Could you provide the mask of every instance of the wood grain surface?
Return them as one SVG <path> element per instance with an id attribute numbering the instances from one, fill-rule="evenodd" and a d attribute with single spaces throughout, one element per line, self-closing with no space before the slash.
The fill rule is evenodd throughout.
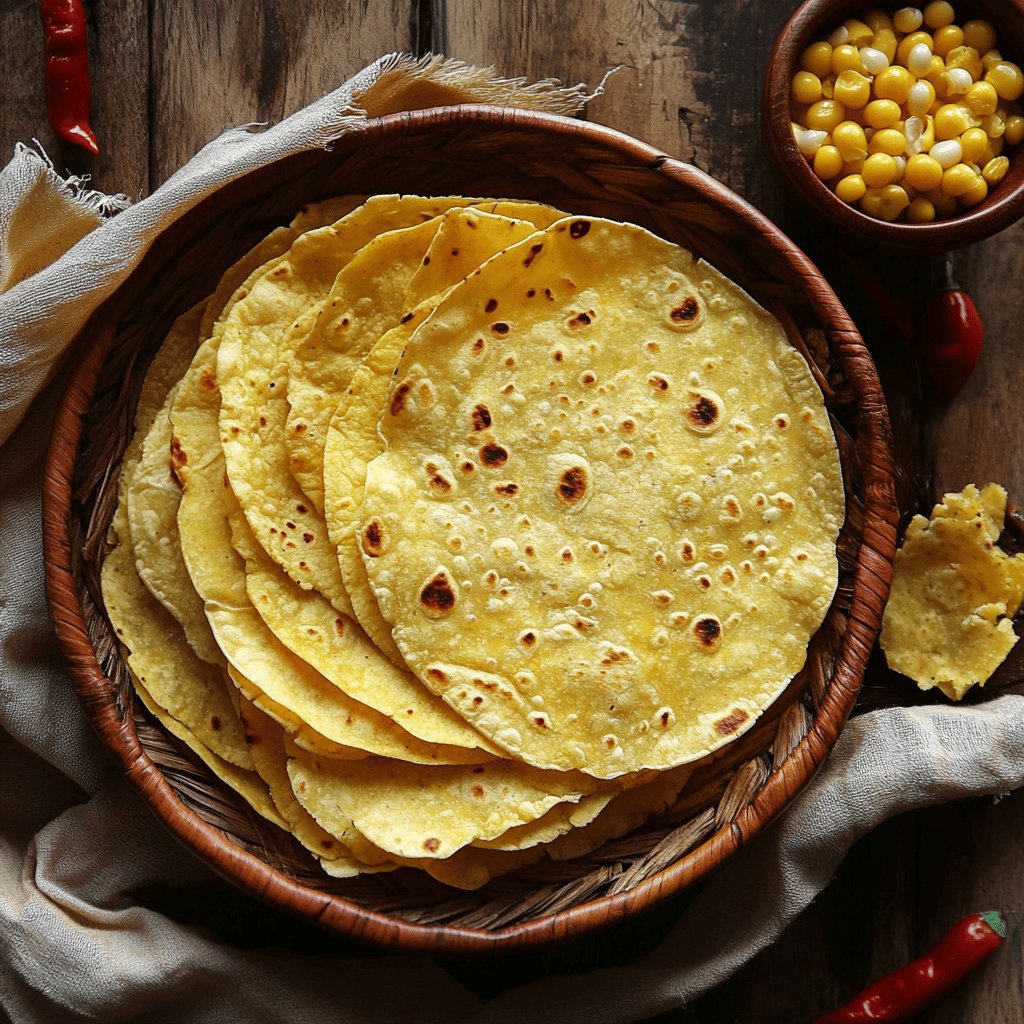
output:
<path id="1" fill-rule="evenodd" d="M 862 251 L 790 203 L 770 174 L 760 137 L 760 85 L 771 43 L 795 5 L 788 0 L 607 0 L 570 4 L 560 0 L 310 0 L 299 5 L 282 0 L 92 0 L 89 6 L 95 128 L 103 151 L 97 160 L 58 144 L 46 123 L 41 68 L 42 34 L 36 0 L 0 2 L 0 37 L 5 88 L 0 93 L 0 146 L 7 155 L 15 142 L 38 139 L 60 170 L 91 174 L 93 187 L 138 198 L 155 188 L 197 149 L 228 125 L 276 120 L 315 98 L 382 53 L 398 49 L 441 52 L 518 76 L 555 78 L 596 86 L 610 67 L 618 68 L 587 112 L 590 118 L 624 130 L 712 173 L 780 223 L 822 267 L 858 321 L 884 376 L 904 462 L 920 502 L 970 482 L 998 481 L 1024 501 L 1024 425 L 1019 406 L 1024 380 L 1019 348 L 1024 229 L 1020 224 L 956 255 L 956 277 L 971 291 L 987 325 L 984 358 L 966 390 L 948 407 L 932 407 L 921 396 L 912 361 L 848 272 L 853 263 L 870 264 L 893 286 L 911 295 L 926 268 L 917 260 Z M 977 800 L 895 818 L 856 845 L 828 889 L 774 946 L 696 1004 L 663 1016 L 659 1021 L 790 1023 L 807 1019 L 846 999 L 870 980 L 919 954 L 959 917 L 979 909 L 1002 908 L 1011 923 L 1005 946 L 959 989 L 920 1018 L 929 1024 L 1021 1024 L 1024 1013 L 1024 792 L 999 801 Z M 447 966 L 479 992 L 487 995 L 529 978 L 629 960 L 656 943 L 680 908 L 677 901 L 625 926 L 548 952 Z M 242 945 L 282 943 L 305 949 L 346 948 L 342 942 L 266 909 L 213 880 L 191 903 L 151 890 L 144 898 L 177 919 L 197 922 Z M 922 702 L 910 683 L 889 677 L 880 659 L 864 693 L 863 706 Z M 1016 653 L 1001 669 L 989 689 L 1022 688 L 1024 656 Z"/>

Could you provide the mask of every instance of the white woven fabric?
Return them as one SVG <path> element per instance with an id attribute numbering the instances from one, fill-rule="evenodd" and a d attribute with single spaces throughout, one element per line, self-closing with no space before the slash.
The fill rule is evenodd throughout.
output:
<path id="1" fill-rule="evenodd" d="M 486 1003 L 425 957 L 317 956 L 276 949 L 242 950 L 170 920 L 132 894 L 149 883 L 184 892 L 210 882 L 210 871 L 179 848 L 115 772 L 86 721 L 57 657 L 44 599 L 39 521 L 42 460 L 60 379 L 43 390 L 87 316 L 121 282 L 162 228 L 224 181 L 283 154 L 326 144 L 365 115 L 444 102 L 497 100 L 570 112 L 581 109 L 586 91 L 502 81 L 460 65 L 391 55 L 375 63 L 338 90 L 267 131 L 229 130 L 147 199 L 133 206 L 60 179 L 38 153 L 20 146 L 0 178 L 0 759 L 0 1006 L 15 1024 L 62 1024 L 66 1021 L 215 1022 L 327 1021 L 353 1024 L 522 1022 L 544 1018 L 567 1024 L 625 1024 L 681 1005 L 724 979 L 774 939 L 826 884 L 852 842 L 886 818 L 905 810 L 959 797 L 1004 793 L 1024 783 L 1024 698 L 1007 696 L 981 707 L 880 711 L 854 720 L 819 775 L 780 821 L 707 883 L 657 950 L 626 966 L 521 985 Z"/>

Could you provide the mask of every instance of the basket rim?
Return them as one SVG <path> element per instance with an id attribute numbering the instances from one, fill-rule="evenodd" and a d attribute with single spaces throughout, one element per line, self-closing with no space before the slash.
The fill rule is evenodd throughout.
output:
<path id="1" fill-rule="evenodd" d="M 864 523 L 846 634 L 837 653 L 835 675 L 808 732 L 737 817 L 677 861 L 626 892 L 596 897 L 550 915 L 493 929 L 418 923 L 363 907 L 338 895 L 310 889 L 236 844 L 184 804 L 141 745 L 129 716 L 123 721 L 116 712 L 114 683 L 103 673 L 88 635 L 72 559 L 73 476 L 87 413 L 91 407 L 105 356 L 115 342 L 114 313 L 129 299 L 141 259 L 119 288 L 96 310 L 80 334 L 88 343 L 61 399 L 48 450 L 43 483 L 43 529 L 45 581 L 55 632 L 76 690 L 90 720 L 128 777 L 171 833 L 220 874 L 257 897 L 350 936 L 380 946 L 438 954 L 490 953 L 534 948 L 600 928 L 676 894 L 703 877 L 772 821 L 814 774 L 833 745 L 853 707 L 880 621 L 891 578 L 897 520 L 893 464 L 886 406 L 879 379 L 859 333 L 826 281 L 794 242 L 749 203 L 709 175 L 615 129 L 554 114 L 488 105 L 461 105 L 395 113 L 370 120 L 345 136 L 346 147 L 434 127 L 461 126 L 483 130 L 505 127 L 537 129 L 572 140 L 587 139 L 688 188 L 695 186 L 750 230 L 766 236 L 800 277 L 821 324 L 830 334 L 856 397 L 866 441 L 861 466 L 864 477 Z"/>

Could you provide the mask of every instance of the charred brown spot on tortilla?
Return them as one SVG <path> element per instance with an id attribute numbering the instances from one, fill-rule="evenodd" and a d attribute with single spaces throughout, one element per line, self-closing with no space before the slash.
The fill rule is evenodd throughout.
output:
<path id="1" fill-rule="evenodd" d="M 439 849 L 441 844 L 438 838 L 431 837 L 424 840 L 423 845 L 424 849 L 431 853 L 435 852 Z"/>
<path id="2" fill-rule="evenodd" d="M 308 532 L 303 532 L 303 539 L 305 543 L 311 543 L 315 539 L 315 535 Z"/>
<path id="3" fill-rule="evenodd" d="M 474 797 L 478 798 L 482 798 L 485 792 L 484 787 L 478 783 L 471 786 L 471 792 Z"/>
<path id="4" fill-rule="evenodd" d="M 286 523 L 287 528 L 293 530 L 297 529 L 297 525 L 293 522 L 289 520 Z"/>
<path id="5" fill-rule="evenodd" d="M 414 314 L 411 310 L 403 316 L 400 320 L 400 324 L 405 324 L 411 320 Z"/>
<path id="6" fill-rule="evenodd" d="M 455 606 L 456 598 L 452 582 L 446 573 L 442 571 L 437 573 L 423 588 L 420 593 L 420 605 L 425 612 L 435 617 L 449 614 Z"/>
<path id="7" fill-rule="evenodd" d="M 534 717 L 534 724 L 541 728 L 547 728 L 548 726 L 547 719 L 543 715 L 539 715 Z"/>
<path id="8" fill-rule="evenodd" d="M 391 415 L 396 416 L 405 408 L 406 400 L 408 394 L 412 387 L 412 382 L 406 379 L 397 386 L 391 400 L 390 407 Z"/>
<path id="9" fill-rule="evenodd" d="M 321 839 L 321 845 L 324 849 L 329 850 L 334 849 L 335 841 L 331 839 Z"/>
<path id="10" fill-rule="evenodd" d="M 378 520 L 371 520 L 364 528 L 362 532 L 362 546 L 364 551 L 368 556 L 373 558 L 377 557 L 381 554 L 382 546 L 382 538 L 381 525 Z"/>
<path id="11" fill-rule="evenodd" d="M 475 467 L 474 463 L 470 461 L 466 461 L 461 464 L 461 470 L 465 473 L 469 473 L 474 471 Z"/>
<path id="12" fill-rule="evenodd" d="M 216 372 L 213 367 L 207 367 L 200 373 L 199 380 L 199 385 L 203 390 L 211 392 L 217 389 L 217 383 Z"/>
<path id="13" fill-rule="evenodd" d="M 435 668 L 429 668 L 426 675 L 432 680 L 439 683 L 443 683 L 447 681 L 447 676 L 442 670 Z M 462 697 L 465 697 L 465 693 L 463 693 Z"/>
<path id="14" fill-rule="evenodd" d="M 481 337 L 475 340 L 471 350 L 474 355 L 478 356 L 483 353 L 485 346 L 485 340 Z"/>
<path id="15" fill-rule="evenodd" d="M 521 635 L 521 642 L 526 646 L 533 646 L 536 642 L 537 638 L 535 633 L 532 631 L 528 631 Z"/>
<path id="16" fill-rule="evenodd" d="M 565 504 L 573 505 L 582 500 L 586 493 L 588 485 L 587 471 L 582 467 L 576 466 L 567 469 L 563 472 L 556 490 L 557 497 Z"/>
<path id="17" fill-rule="evenodd" d="M 656 391 L 666 392 L 670 386 L 668 379 L 663 375 L 659 373 L 653 373 L 648 376 L 648 384 Z"/>
<path id="18" fill-rule="evenodd" d="M 560 350 L 556 350 L 553 354 L 553 360 L 557 362 L 561 362 L 564 358 L 564 353 Z"/>
<path id="19" fill-rule="evenodd" d="M 503 321 L 497 321 L 491 325 L 491 331 L 498 335 L 504 335 L 508 333 L 510 329 L 509 324 Z"/>
<path id="20" fill-rule="evenodd" d="M 297 422 L 294 426 L 294 432 L 300 435 L 304 433 L 307 429 L 307 424 L 303 422 Z"/>
<path id="21" fill-rule="evenodd" d="M 695 321 L 700 315 L 700 305 L 698 299 L 694 296 L 687 296 L 682 302 L 671 310 L 669 315 L 671 320 L 677 324 L 689 324 Z"/>
<path id="22" fill-rule="evenodd" d="M 497 298 L 490 298 L 487 302 L 485 306 L 485 312 L 490 313 L 496 310 L 498 303 Z"/>
<path id="23" fill-rule="evenodd" d="M 482 447 L 479 453 L 481 462 L 489 467 L 499 467 L 503 465 L 508 461 L 509 453 L 507 449 L 498 444 L 487 444 Z"/>
<path id="24" fill-rule="evenodd" d="M 529 298 L 535 297 L 536 293 L 535 289 L 531 288 L 526 292 L 526 296 Z"/>
<path id="25" fill-rule="evenodd" d="M 568 320 L 568 327 L 573 328 L 587 326 L 592 323 L 593 311 L 586 312 L 580 312 Z"/>
<path id="26" fill-rule="evenodd" d="M 346 631 L 346 625 L 344 620 L 340 618 L 335 618 L 335 630 L 338 636 L 344 636 Z"/>
<path id="27" fill-rule="evenodd" d="M 543 248 L 543 243 L 537 243 L 532 246 L 528 255 L 523 261 L 524 267 L 529 267 Z"/>
<path id="28" fill-rule="evenodd" d="M 210 719 L 211 728 L 215 731 L 219 731 L 222 727 L 222 722 L 219 716 L 213 714 Z"/>
<path id="29" fill-rule="evenodd" d="M 452 484 L 440 471 L 439 467 L 435 463 L 429 462 L 424 467 L 427 474 L 430 477 L 429 484 L 433 489 L 442 493 L 446 493 L 450 492 L 452 488 Z"/>
<path id="30" fill-rule="evenodd" d="M 273 271 L 273 276 L 277 277 L 281 277 L 286 276 L 289 272 L 289 268 L 287 264 L 282 264 Z"/>
<path id="31" fill-rule="evenodd" d="M 569 228 L 570 237 L 574 239 L 579 239 L 583 237 L 589 232 L 591 225 L 589 221 L 583 220 L 577 220 L 572 223 Z"/>
<path id="32" fill-rule="evenodd" d="M 606 665 L 611 665 L 623 662 L 635 660 L 633 654 L 628 650 L 621 648 L 610 647 L 601 659 L 601 664 Z"/>
<path id="33" fill-rule="evenodd" d="M 720 409 L 718 403 L 711 397 L 705 394 L 698 394 L 687 409 L 685 414 L 689 424 L 695 428 L 702 430 L 713 427 L 720 421 Z"/>
<path id="34" fill-rule="evenodd" d="M 617 452 L 618 457 L 625 460 L 631 460 L 634 456 L 634 452 L 629 446 L 622 446 Z"/>
<path id="35" fill-rule="evenodd" d="M 591 386 L 596 383 L 597 378 L 593 371 L 586 371 L 581 374 L 579 379 L 581 384 L 585 386 Z"/>
<path id="36" fill-rule="evenodd" d="M 181 446 L 180 439 L 173 435 L 170 442 L 170 462 L 172 470 L 176 473 L 187 464 L 188 460 L 187 454 Z"/>
<path id="37" fill-rule="evenodd" d="M 494 489 L 497 494 L 508 496 L 513 496 L 518 493 L 519 488 L 518 485 L 513 482 L 508 482 L 496 485 Z"/>
<path id="38" fill-rule="evenodd" d="M 484 698 L 478 695 L 473 698 L 471 703 L 475 706 L 480 706 L 484 702 Z"/>
<path id="39" fill-rule="evenodd" d="M 716 646 L 721 636 L 721 625 L 717 618 L 710 616 L 704 616 L 697 619 L 693 626 L 694 633 L 702 645 L 709 649 Z"/>
<path id="40" fill-rule="evenodd" d="M 737 731 L 741 725 L 749 719 L 749 714 L 745 710 L 737 708 L 728 715 L 715 723 L 715 729 L 721 736 L 727 736 Z"/>

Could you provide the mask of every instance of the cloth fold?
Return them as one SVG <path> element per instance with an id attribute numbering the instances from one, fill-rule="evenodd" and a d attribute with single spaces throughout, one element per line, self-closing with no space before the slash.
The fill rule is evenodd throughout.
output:
<path id="1" fill-rule="evenodd" d="M 847 727 L 831 757 L 782 818 L 703 885 L 658 947 L 624 966 L 599 966 L 571 977 L 537 978 L 486 1001 L 429 958 L 371 953 L 314 954 L 281 948 L 241 949 L 206 931 L 175 922 L 145 899 L 147 885 L 184 893 L 212 882 L 212 872 L 178 848 L 115 771 L 86 719 L 58 659 L 45 605 L 39 523 L 42 461 L 61 381 L 53 375 L 89 314 L 122 282 L 163 228 L 225 181 L 288 153 L 329 144 L 368 116 L 450 102 L 499 102 L 577 115 L 594 93 L 549 82 L 508 81 L 455 61 L 391 53 L 333 92 L 273 127 L 232 129 L 208 145 L 151 196 L 135 204 L 87 190 L 84 180 L 61 180 L 44 156 L 23 145 L 0 175 L 0 801 L 0 1006 L 16 1024 L 61 1024 L 65 1021 L 308 1021 L 471 1024 L 553 1018 L 564 1024 L 625 1024 L 683 1005 L 727 977 L 774 940 L 826 885 L 851 844 L 886 818 L 910 809 L 962 797 L 1005 793 L 1024 784 L 1024 697 L 1006 696 L 974 708 L 889 709 L 860 716 Z"/>

